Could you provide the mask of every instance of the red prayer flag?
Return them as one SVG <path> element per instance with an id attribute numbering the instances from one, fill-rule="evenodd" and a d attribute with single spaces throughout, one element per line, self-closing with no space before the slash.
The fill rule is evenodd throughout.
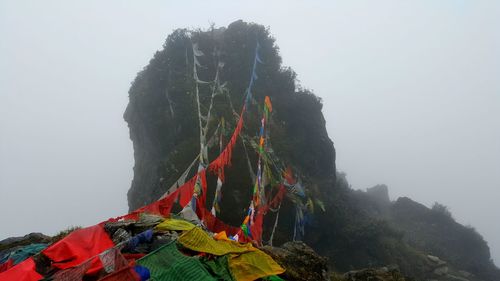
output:
<path id="1" fill-rule="evenodd" d="M 91 260 L 87 260 L 86 262 L 75 267 L 70 268 L 58 271 L 52 276 L 53 280 L 54 281 L 82 281 L 84 277 L 85 274 L 91 266 L 92 265 Z"/>
<path id="2" fill-rule="evenodd" d="M 14 263 L 13 265 L 13 261 L 14 260 L 10 259 L 8 260 L 4 263 L 0 265 L 0 273 L 5 271 L 13 267 Z"/>
<path id="3" fill-rule="evenodd" d="M 112 273 L 98 280 L 99 281 L 141 281 L 140 277 L 131 266 L 126 266 L 128 267 L 122 268 L 122 269 Z"/>
<path id="4" fill-rule="evenodd" d="M 44 277 L 35 270 L 36 266 L 33 258 L 28 258 L 28 259 L 5 271 L 0 274 L 0 281 L 14 281 L 12 280 L 21 281 L 38 281 Z"/>
<path id="5" fill-rule="evenodd" d="M 91 266 L 87 273 L 92 274 L 97 272 L 102 268 L 102 264 L 97 256 L 97 255 L 114 246 L 114 244 L 105 231 L 102 224 L 97 225 L 74 231 L 61 240 L 50 246 L 41 252 L 53 261 L 53 266 L 60 269 L 65 269 L 76 266 L 93 257 Z"/>

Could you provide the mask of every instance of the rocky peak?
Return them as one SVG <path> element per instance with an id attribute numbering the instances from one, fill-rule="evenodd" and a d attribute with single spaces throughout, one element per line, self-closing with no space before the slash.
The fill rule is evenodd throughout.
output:
<path id="1" fill-rule="evenodd" d="M 386 204 L 390 203 L 389 191 L 387 185 L 383 184 L 382 184 L 369 188 L 367 188 L 366 193 L 374 199 L 382 203 L 386 203 Z"/>

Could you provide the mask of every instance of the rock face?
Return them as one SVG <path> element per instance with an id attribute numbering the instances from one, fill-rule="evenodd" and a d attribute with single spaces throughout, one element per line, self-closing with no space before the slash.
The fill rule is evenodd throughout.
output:
<path id="1" fill-rule="evenodd" d="M 420 260 L 418 267 L 422 273 L 421 277 L 431 278 L 437 280 L 447 280 L 453 276 L 458 276 L 462 278 L 471 278 L 471 280 L 500 280 L 500 270 L 491 262 L 489 248 L 483 238 L 473 228 L 464 226 L 456 222 L 444 206 L 437 204 L 433 208 L 429 208 L 408 198 L 399 198 L 394 202 L 381 200 L 380 195 L 385 192 L 368 189 L 367 192 L 354 192 L 350 201 L 366 214 L 375 219 L 386 221 L 401 234 L 402 242 L 426 255 L 414 260 Z M 465 276 L 455 270 L 460 270 L 473 273 L 477 277 Z M 399 262 L 403 270 L 410 270 Z M 408 267 L 416 267 L 409 264 Z"/>
<path id="2" fill-rule="evenodd" d="M 479 277 L 485 280 L 500 280 L 500 271 L 492 262 L 488 246 L 480 234 L 470 227 L 466 227 L 458 223 L 452 218 L 450 213 L 440 208 L 434 208 L 430 209 L 408 198 L 399 198 L 395 203 L 391 205 L 391 216 L 390 220 L 401 230 L 405 233 L 404 240 L 409 244 L 415 247 L 442 259 L 451 265 L 455 268 L 472 272 Z M 445 275 L 446 271 L 445 265 L 443 261 L 439 260 L 436 265 L 439 266 L 433 271 L 437 274 Z M 432 260 L 432 255 L 427 257 Z"/>
<path id="3" fill-rule="evenodd" d="M 324 198 L 331 192 L 335 179 L 335 150 L 326 130 L 321 100 L 309 91 L 296 86 L 295 74 L 291 69 L 283 67 L 274 40 L 263 26 L 237 21 L 225 28 L 202 31 L 177 30 L 169 36 L 164 45 L 164 49 L 156 53 L 150 63 L 138 74 L 129 91 L 129 103 L 123 116 L 128 124 L 134 148 L 135 165 L 132 185 L 128 193 L 129 209 L 135 209 L 158 199 L 177 180 L 199 153 L 200 147 L 198 116 L 195 95 L 195 83 L 193 79 L 193 44 L 195 43 L 204 55 L 199 57 L 198 79 L 205 81 L 214 79 L 216 66 L 223 64 L 219 72 L 220 83 L 225 85 L 224 92 L 215 96 L 209 125 L 208 136 L 212 135 L 220 119 L 225 119 L 225 142 L 229 138 L 236 124 L 233 109 L 238 112 L 242 107 L 250 76 L 257 42 L 259 46 L 259 56 L 262 62 L 256 69 L 257 79 L 252 89 L 252 99 L 245 114 L 245 124 L 242 135 L 248 142 L 244 148 L 240 138 L 234 149 L 231 167 L 226 169 L 221 206 L 221 218 L 227 223 L 238 226 L 245 216 L 252 196 L 253 184 L 245 151 L 247 149 L 250 162 L 254 170 L 257 163 L 257 154 L 250 143 L 257 141 L 264 98 L 268 95 L 272 102 L 273 111 L 269 122 L 270 142 L 274 156 L 284 165 L 291 166 L 307 188 L 307 194 L 312 198 Z M 293 236 L 294 219 L 295 209 L 288 200 L 282 207 L 283 215 L 276 236 L 277 244 L 289 241 Z M 211 87 L 201 85 L 200 90 L 201 111 L 205 115 L 210 102 Z M 207 207 L 212 203 L 216 178 L 208 176 L 209 185 Z M 208 149 L 208 157 L 211 161 L 220 153 L 217 145 Z M 187 178 L 194 174 L 195 166 Z"/>
<path id="4" fill-rule="evenodd" d="M 261 249 L 268 254 L 287 271 L 281 276 L 286 280 L 306 281 L 323 280 L 328 280 L 328 276 L 327 259 L 318 255 L 314 250 L 302 242 L 288 242 L 278 248 L 278 247 L 265 246 Z"/>
<path id="5" fill-rule="evenodd" d="M 377 185 L 373 187 L 366 190 L 367 195 L 371 196 L 374 200 L 378 201 L 381 203 L 386 203 L 384 204 L 390 203 L 389 191 L 387 185 L 381 184 L 383 185 Z"/>

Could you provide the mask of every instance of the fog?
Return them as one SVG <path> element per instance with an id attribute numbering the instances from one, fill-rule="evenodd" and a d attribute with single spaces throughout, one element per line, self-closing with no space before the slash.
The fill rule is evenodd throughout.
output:
<path id="1" fill-rule="evenodd" d="M 127 102 L 130 83 L 175 28 L 192 27 L 226 26 L 234 20 L 241 19 L 269 26 L 279 45 L 284 64 L 295 69 L 302 86 L 311 89 L 323 99 L 328 132 L 337 147 L 337 169 L 346 172 L 353 188 L 365 189 L 379 183 L 388 184 L 392 200 L 405 195 L 428 206 L 437 201 L 449 207 L 457 221 L 475 227 L 489 243 L 496 264 L 500 263 L 500 81 L 500 1 L 316 1 L 171 1 L 2 1 L 0 8 L 0 239 L 32 232 L 55 233 L 72 225 L 90 225 L 127 212 L 126 194 L 132 178 L 133 152 L 126 124 L 122 118 Z"/>

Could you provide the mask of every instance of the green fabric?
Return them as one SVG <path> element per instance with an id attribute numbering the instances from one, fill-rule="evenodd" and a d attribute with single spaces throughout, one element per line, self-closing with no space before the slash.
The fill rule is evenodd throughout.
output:
<path id="1" fill-rule="evenodd" d="M 184 281 L 207 281 L 218 280 L 213 278 L 198 259 L 194 257 L 189 257 L 181 253 L 177 248 L 175 242 L 171 242 L 152 252 L 148 255 L 138 260 L 137 259 L 137 264 L 147 267 L 150 271 L 152 281 L 173 281 L 177 280 Z"/>
<path id="2" fill-rule="evenodd" d="M 203 265 L 216 279 L 216 280 L 225 281 L 236 281 L 236 280 L 232 275 L 229 269 L 228 258 L 227 256 L 224 256 L 213 259 L 202 258 L 201 261 Z"/>
<path id="3" fill-rule="evenodd" d="M 32 244 L 27 246 L 26 246 L 11 253 L 10 252 L 9 259 L 13 260 L 14 264 L 17 264 L 36 254 L 37 254 L 43 250 L 47 247 L 47 244 Z"/>
<path id="4" fill-rule="evenodd" d="M 273 276 L 264 277 L 263 280 L 270 281 L 286 281 L 278 276 L 275 275 Z"/>

